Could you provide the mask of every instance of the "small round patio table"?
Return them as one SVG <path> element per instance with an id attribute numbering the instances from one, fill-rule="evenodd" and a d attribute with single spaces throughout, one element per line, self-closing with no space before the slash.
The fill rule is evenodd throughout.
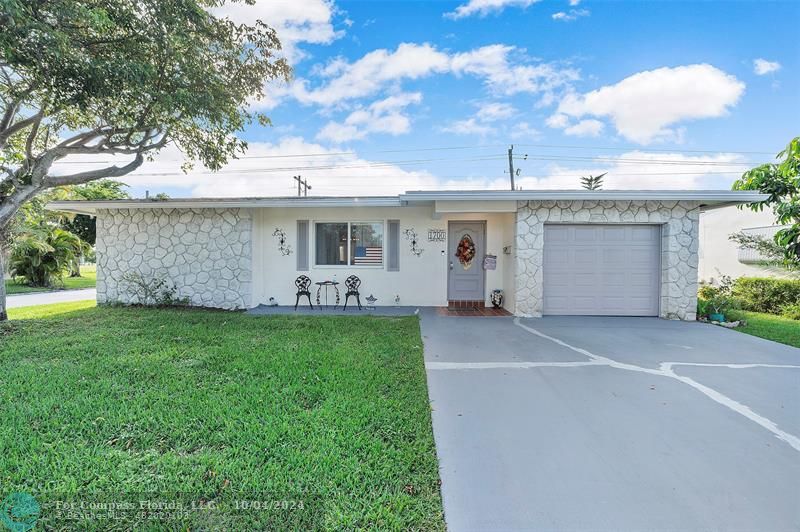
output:
<path id="1" fill-rule="evenodd" d="M 328 298 L 328 291 L 329 287 L 333 287 L 335 294 L 335 304 L 333 308 L 336 309 L 340 302 L 340 294 L 338 288 L 339 282 L 330 280 L 315 283 L 318 287 L 316 294 L 316 302 L 318 307 L 322 309 L 321 300 L 321 291 L 324 286 L 325 290 L 325 307 L 329 309 Z"/>

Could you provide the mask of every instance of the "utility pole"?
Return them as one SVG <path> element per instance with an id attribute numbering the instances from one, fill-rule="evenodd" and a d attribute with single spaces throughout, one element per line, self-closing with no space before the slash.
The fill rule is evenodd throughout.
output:
<path id="1" fill-rule="evenodd" d="M 509 170 L 511 190 L 515 190 L 515 176 L 513 164 L 513 151 L 514 145 L 513 147 L 513 143 L 508 150 L 508 154 Z"/>
<path id="2" fill-rule="evenodd" d="M 293 177 L 297 182 L 298 191 L 297 192 L 298 197 L 303 196 L 307 197 L 308 193 L 308 190 L 313 188 L 307 183 L 307 180 L 303 180 L 300 175 L 294 176 Z"/>

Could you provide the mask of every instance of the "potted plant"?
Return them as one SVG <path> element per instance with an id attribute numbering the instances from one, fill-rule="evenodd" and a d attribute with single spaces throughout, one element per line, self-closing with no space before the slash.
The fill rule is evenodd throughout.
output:
<path id="1" fill-rule="evenodd" d="M 701 289 L 700 298 L 698 301 L 698 312 L 702 314 L 707 314 L 711 321 L 721 322 L 725 322 L 725 313 L 738 307 L 738 301 L 733 295 L 733 280 L 728 276 L 722 276 L 720 280 L 719 286 L 706 286 Z"/>

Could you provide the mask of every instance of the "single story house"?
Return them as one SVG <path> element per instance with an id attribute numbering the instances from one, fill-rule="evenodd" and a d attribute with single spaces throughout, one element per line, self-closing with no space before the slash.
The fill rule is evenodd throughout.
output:
<path id="1" fill-rule="evenodd" d="M 136 301 L 121 276 L 134 271 L 146 278 L 164 278 L 194 305 L 230 309 L 250 308 L 273 300 L 284 306 L 295 304 L 295 278 L 305 274 L 314 282 L 336 280 L 341 283 L 352 273 L 361 278 L 361 295 L 377 297 L 377 305 L 462 306 L 491 305 L 492 290 L 503 290 L 505 308 L 518 316 L 565 315 L 657 316 L 688 320 L 695 319 L 698 272 L 698 229 L 701 210 L 763 200 L 763 195 L 744 191 L 569 190 L 538 190 L 530 191 L 414 191 L 390 197 L 298 197 L 85 201 L 51 202 L 49 209 L 97 216 L 97 298 L 99 303 Z"/>

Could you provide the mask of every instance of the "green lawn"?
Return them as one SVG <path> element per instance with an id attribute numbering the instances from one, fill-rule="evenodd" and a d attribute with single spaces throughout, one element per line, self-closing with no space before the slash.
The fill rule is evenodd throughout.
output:
<path id="1" fill-rule="evenodd" d="M 796 347 L 800 347 L 800 321 L 793 320 L 770 314 L 764 313 L 741 311 L 730 311 L 728 319 L 732 321 L 743 319 L 747 322 L 746 326 L 736 328 L 735 330 L 789 345 Z"/>
<path id="2" fill-rule="evenodd" d="M 64 277 L 64 287 L 59 289 L 71 289 L 94 288 L 96 285 L 96 265 L 85 265 L 81 267 L 81 277 L 74 278 L 70 277 Z M 47 288 L 33 287 L 17 283 L 12 280 L 5 280 L 6 290 L 9 295 L 52 291 L 52 288 Z"/>
<path id="3" fill-rule="evenodd" d="M 42 506 L 40 528 L 71 529 L 369 529 L 444 530 L 439 481 L 417 317 L 254 317 L 228 312 L 95 307 L 91 301 L 9 310 L 11 321 L 0 325 L 0 496 L 17 491 L 31 493 Z M 58 500 L 118 503 L 117 522 L 88 519 L 75 521 L 55 508 Z M 127 506 L 141 500 L 183 504 L 180 512 L 168 515 L 147 511 L 147 519 Z"/>

